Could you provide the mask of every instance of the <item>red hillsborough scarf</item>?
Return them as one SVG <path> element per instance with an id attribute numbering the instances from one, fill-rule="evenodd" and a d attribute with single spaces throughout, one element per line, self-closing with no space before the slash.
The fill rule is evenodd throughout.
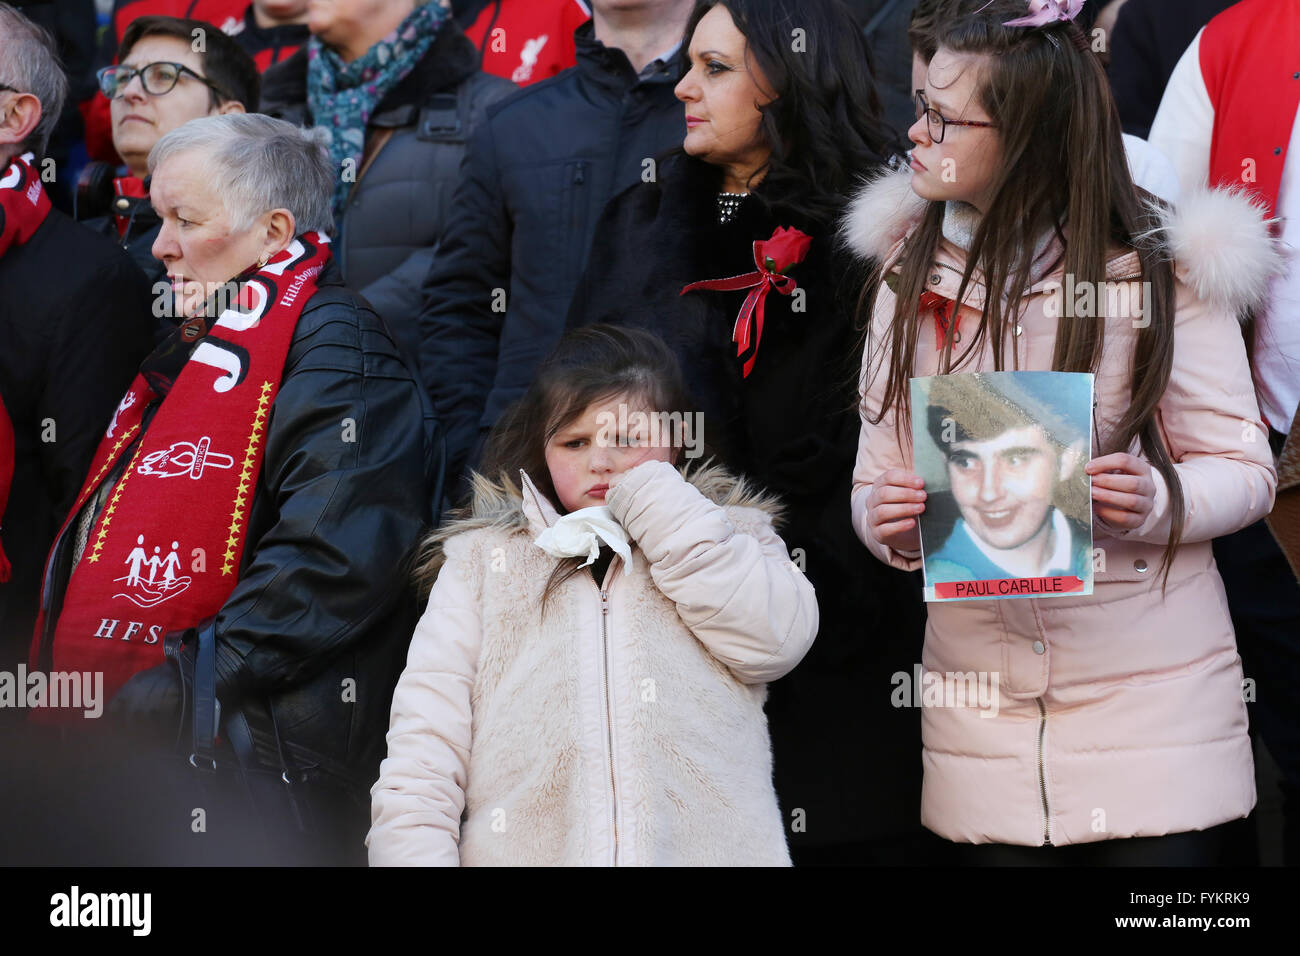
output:
<path id="1" fill-rule="evenodd" d="M 72 573 L 53 637 L 53 671 L 103 671 L 105 694 L 110 698 L 133 674 L 163 661 L 163 636 L 195 625 L 218 612 L 237 583 L 249 512 L 265 446 L 267 420 L 279 386 L 297 320 L 330 256 L 328 239 L 307 232 L 257 272 L 239 280 L 238 297 L 217 318 L 209 334 L 197 344 L 140 438 L 145 409 L 158 397 L 144 375 L 138 375 L 113 416 L 64 531 L 122 459 L 130 456 L 87 540 L 83 556 Z M 32 661 L 37 659 L 41 626 L 38 622 Z"/>
<path id="2" fill-rule="evenodd" d="M 26 243 L 43 222 L 51 207 L 51 202 L 31 161 L 33 155 L 29 153 L 13 160 L 0 177 L 0 259 L 12 246 Z M 0 402 L 0 520 L 5 512 L 14 468 L 14 439 L 11 422 L 1 399 Z M 10 566 L 2 547 L 0 547 L 0 584 L 10 579 Z"/>
<path id="3" fill-rule="evenodd" d="M 30 153 L 15 158 L 0 177 L 0 258 L 6 253 L 10 246 L 25 243 L 44 221 L 51 207 L 51 202 L 43 187 L 39 176 L 30 162 L 34 155 Z"/>

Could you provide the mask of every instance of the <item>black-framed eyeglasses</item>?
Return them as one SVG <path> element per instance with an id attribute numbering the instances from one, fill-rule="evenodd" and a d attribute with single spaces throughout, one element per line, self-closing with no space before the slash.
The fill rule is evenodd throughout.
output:
<path id="1" fill-rule="evenodd" d="M 924 113 L 927 118 L 930 139 L 935 143 L 942 143 L 946 130 L 946 126 L 959 126 L 996 128 L 997 124 L 984 121 L 961 121 L 946 118 L 935 109 L 930 106 L 922 90 L 914 90 L 914 100 L 918 120 Z"/>
<path id="2" fill-rule="evenodd" d="M 21 92 L 16 88 L 4 83 L 0 83 L 0 91 L 4 91 Z"/>
<path id="3" fill-rule="evenodd" d="M 165 95 L 173 90 L 179 81 L 182 74 L 188 74 L 203 83 L 224 99 L 229 98 L 221 88 L 191 69 L 180 63 L 160 61 L 147 64 L 139 69 L 118 65 L 106 67 L 96 72 L 100 90 L 107 98 L 114 99 L 122 95 L 133 78 L 138 75 L 145 93 L 156 96 Z"/>

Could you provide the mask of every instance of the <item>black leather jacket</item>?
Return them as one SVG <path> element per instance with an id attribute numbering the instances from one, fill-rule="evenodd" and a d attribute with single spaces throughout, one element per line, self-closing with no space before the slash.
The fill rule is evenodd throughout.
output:
<path id="1" fill-rule="evenodd" d="M 336 264 L 330 263 L 299 318 L 269 422 L 265 456 L 255 493 L 238 583 L 210 626 L 217 639 L 217 696 L 227 714 L 237 707 L 248 710 L 260 751 L 272 767 L 277 765 L 267 706 L 269 701 L 290 763 L 346 783 L 354 793 L 362 793 L 374 779 L 384 750 L 391 696 L 418 613 L 405 562 L 434 517 L 432 484 L 441 477 L 440 444 L 428 401 L 388 330 L 361 298 L 340 283 Z M 57 612 L 68 578 L 58 553 L 71 548 L 69 533 L 57 545 L 49 596 Z M 48 621 L 44 640 L 54 632 Z"/>

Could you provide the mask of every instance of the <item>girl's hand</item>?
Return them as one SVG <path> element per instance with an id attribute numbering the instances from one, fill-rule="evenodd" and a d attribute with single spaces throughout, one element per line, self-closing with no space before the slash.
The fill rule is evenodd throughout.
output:
<path id="1" fill-rule="evenodd" d="M 616 486 L 625 479 L 628 474 L 638 466 L 649 461 L 666 461 L 659 449 L 648 448 L 635 454 L 630 459 L 630 463 L 626 462 L 620 463 L 621 471 L 615 474 L 611 474 L 607 481 L 608 488 L 606 495 L 613 491 Z M 681 478 L 680 472 L 677 477 Z"/>
<path id="2" fill-rule="evenodd" d="M 875 482 L 866 504 L 868 526 L 878 541 L 897 551 L 914 552 L 922 549 L 917 517 L 925 511 L 924 479 L 903 469 L 888 469 Z"/>
<path id="3" fill-rule="evenodd" d="M 1142 459 L 1126 453 L 1115 453 L 1091 460 L 1084 469 L 1092 478 L 1092 495 L 1094 516 L 1112 527 L 1131 530 L 1142 526 L 1154 505 L 1155 485 L 1151 477 L 1151 466 Z"/>

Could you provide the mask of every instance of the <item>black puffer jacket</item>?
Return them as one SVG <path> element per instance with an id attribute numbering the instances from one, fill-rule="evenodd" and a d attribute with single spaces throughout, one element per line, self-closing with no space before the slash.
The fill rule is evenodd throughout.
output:
<path id="1" fill-rule="evenodd" d="M 445 22 L 426 55 L 379 103 L 369 121 L 366 137 L 366 156 L 377 150 L 369 165 L 363 165 L 340 223 L 336 223 L 335 253 L 347 284 L 360 292 L 394 332 L 414 368 L 418 358 L 418 316 L 422 302 L 420 286 L 434 258 L 438 240 L 458 183 L 467 141 L 489 105 L 517 90 L 511 82 L 478 71 L 478 52 L 453 21 Z M 301 125 L 314 125 L 307 101 L 307 47 L 267 70 L 262 79 L 261 112 Z"/>
<path id="2" fill-rule="evenodd" d="M 332 262 L 299 318 L 269 420 L 265 454 L 252 505 L 239 580 L 213 624 L 217 651 L 217 695 L 226 711 L 246 707 L 270 762 L 275 757 L 268 721 L 258 721 L 270 699 L 289 762 L 351 792 L 361 832 L 369 803 L 365 796 L 384 752 L 389 704 L 416 618 L 416 601 L 404 566 L 410 551 L 433 520 L 429 482 L 435 438 L 430 405 L 392 337 L 370 309 L 342 284 Z M 61 608 L 72 536 L 66 532 L 56 545 L 50 607 Z M 356 423 L 351 441 L 341 431 L 347 418 Z M 44 639 L 54 632 L 51 613 Z"/>
<path id="3" fill-rule="evenodd" d="M 865 863 L 875 851 L 864 844 L 919 841 L 920 727 L 918 712 L 891 706 L 892 675 L 910 672 L 920 655 L 925 619 L 918 576 L 872 563 L 851 529 L 849 502 L 860 426 L 854 402 L 859 339 L 853 316 L 862 277 L 852 257 L 839 247 L 833 225 L 794 214 L 777 217 L 751 196 L 727 225 L 717 224 L 718 169 L 679 154 L 661 165 L 659 182 L 634 185 L 609 203 L 595 234 L 593 256 L 568 316 L 571 327 L 603 322 L 647 328 L 663 337 L 676 354 L 703 419 L 703 440 L 733 468 L 780 497 L 787 509 L 781 537 L 816 589 L 821 624 L 812 649 L 795 671 L 771 685 L 767 709 L 774 754 L 774 778 L 796 864 L 810 849 Z M 769 239 L 778 226 L 798 228 L 813 238 L 805 260 L 787 270 L 799 287 L 792 297 L 771 290 L 766 299 L 764 327 L 751 374 L 745 378 L 730 335 L 748 290 L 680 292 L 687 283 L 755 272 L 753 241 Z"/>
<path id="4" fill-rule="evenodd" d="M 560 338 L 572 293 L 584 269 L 596 222 L 608 198 L 650 173 L 655 158 L 682 141 L 685 110 L 672 92 L 681 75 L 681 60 L 639 78 L 623 51 L 600 44 L 589 21 L 575 31 L 578 65 L 491 108 L 470 146 L 465 179 L 456 197 L 438 256 L 425 282 L 421 334 L 420 370 L 448 436 L 449 483 L 460 475 L 475 448 L 506 407 L 524 393 L 540 361 Z"/>

